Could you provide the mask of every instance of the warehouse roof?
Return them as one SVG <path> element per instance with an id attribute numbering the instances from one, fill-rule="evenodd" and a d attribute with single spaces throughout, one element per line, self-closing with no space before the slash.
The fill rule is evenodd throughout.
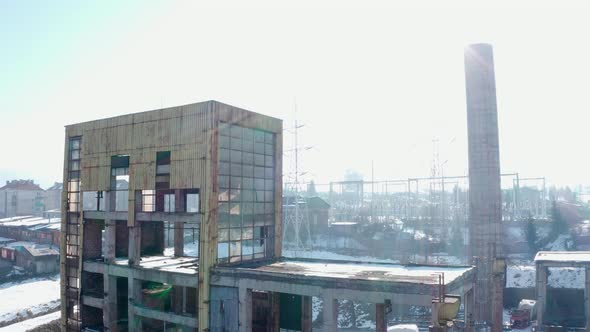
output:
<path id="1" fill-rule="evenodd" d="M 543 262 L 576 263 L 590 263 L 590 251 L 539 251 L 535 257 L 535 262 Z"/>

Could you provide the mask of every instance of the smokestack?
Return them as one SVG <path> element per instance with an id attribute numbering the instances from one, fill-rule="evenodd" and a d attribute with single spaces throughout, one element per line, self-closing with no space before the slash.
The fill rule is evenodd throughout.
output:
<path id="1" fill-rule="evenodd" d="M 502 222 L 498 123 L 493 51 L 490 44 L 474 44 L 466 47 L 464 57 L 465 64 L 466 98 L 468 125 L 469 185 L 469 239 L 468 256 L 478 262 L 474 314 L 476 321 L 486 321 L 492 324 L 492 331 L 502 331 L 502 307 L 503 275 L 494 274 L 493 268 L 496 257 L 503 256 L 502 243 Z"/>

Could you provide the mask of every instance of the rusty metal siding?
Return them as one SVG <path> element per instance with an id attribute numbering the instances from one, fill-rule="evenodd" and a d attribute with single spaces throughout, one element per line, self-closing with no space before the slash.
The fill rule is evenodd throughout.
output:
<path id="1" fill-rule="evenodd" d="M 68 136 L 80 135 L 86 137 L 83 141 L 83 158 L 81 175 L 83 191 L 110 190 L 110 156 L 120 154 L 130 155 L 130 188 L 139 189 L 155 189 L 155 157 L 157 151 L 172 151 L 171 170 L 171 187 L 179 189 L 186 188 L 200 188 L 204 186 L 207 143 L 207 131 L 214 126 L 208 102 L 140 113 L 67 126 Z"/>

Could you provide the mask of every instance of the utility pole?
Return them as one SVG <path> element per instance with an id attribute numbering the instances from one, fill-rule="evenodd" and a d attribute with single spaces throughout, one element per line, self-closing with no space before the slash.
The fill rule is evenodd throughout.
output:
<path id="1" fill-rule="evenodd" d="M 374 221 L 374 163 L 372 159 L 371 166 L 371 223 L 375 222 Z"/>
<path id="2" fill-rule="evenodd" d="M 292 204 L 285 205 L 283 209 L 285 216 L 285 224 L 283 228 L 283 239 L 288 239 L 292 234 L 294 238 L 294 251 L 309 249 L 311 248 L 311 234 L 308 217 L 306 198 L 300 197 L 299 191 L 300 181 L 299 159 L 299 155 L 301 148 L 299 145 L 299 136 L 298 132 L 302 125 L 299 125 L 297 118 L 297 105 L 295 102 L 294 137 L 294 167 L 295 167 L 293 187 L 291 191 L 293 193 Z M 289 233 L 290 228 L 293 233 Z"/>

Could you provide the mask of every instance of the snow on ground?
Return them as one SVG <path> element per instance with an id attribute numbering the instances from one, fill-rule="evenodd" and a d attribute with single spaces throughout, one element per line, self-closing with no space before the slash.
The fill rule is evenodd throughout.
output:
<path id="1" fill-rule="evenodd" d="M 510 237 L 516 239 L 522 239 L 526 237 L 525 232 L 523 227 L 519 226 L 509 226 L 505 228 L 505 234 Z"/>
<path id="2" fill-rule="evenodd" d="M 0 332 L 20 332 L 29 330 L 40 326 L 60 319 L 61 312 L 58 309 L 58 311 L 45 315 L 30 319 L 20 322 L 1 328 L 0 327 Z"/>
<path id="3" fill-rule="evenodd" d="M 51 277 L 34 278 L 16 282 L 7 283 L 0 285 L 0 316 L 0 324 L 4 325 L 8 323 L 20 320 L 25 317 L 37 316 L 51 311 L 60 307 L 60 285 L 59 274 Z"/>
<path id="4" fill-rule="evenodd" d="M 355 256 L 339 254 L 327 251 L 315 250 L 307 251 L 301 250 L 283 249 L 283 257 L 296 258 L 318 259 L 333 260 L 338 260 L 357 261 L 375 263 L 390 263 L 397 264 L 400 262 L 397 260 L 387 259 L 383 259 L 367 256 Z"/>
<path id="5" fill-rule="evenodd" d="M 322 301 L 320 298 L 316 297 L 312 297 L 312 322 L 316 321 L 322 308 Z"/>
<path id="6" fill-rule="evenodd" d="M 561 288 L 565 288 L 584 289 L 585 275 L 584 270 L 579 268 L 549 268 L 549 277 L 548 284 L 550 287 Z"/>
<path id="7" fill-rule="evenodd" d="M 549 271 L 548 283 L 549 287 L 558 288 L 566 288 L 583 289 L 584 287 L 585 275 L 583 269 L 575 268 L 550 268 Z M 536 273 L 534 264 L 528 264 L 508 265 L 507 270 L 507 275 L 506 288 L 534 288 L 536 280 Z"/>
<path id="8" fill-rule="evenodd" d="M 428 258 L 428 264 L 443 265 L 466 265 L 466 264 L 463 259 L 460 258 L 455 256 L 449 255 L 446 253 L 432 253 Z M 419 256 L 420 260 L 415 263 L 417 263 L 422 261 L 426 259 L 422 256 Z"/>
<path id="9" fill-rule="evenodd" d="M 378 258 L 370 256 L 357 256 L 335 253 L 330 251 L 320 250 L 303 250 L 283 249 L 283 256 L 290 258 L 322 259 L 329 260 L 335 260 L 356 261 L 372 263 L 378 263 L 401 264 L 400 260 L 396 259 L 382 258 Z M 416 264 L 439 265 L 452 265 L 463 266 L 468 265 L 460 258 L 443 253 L 434 253 L 427 258 L 421 255 L 408 255 L 408 262 Z"/>
<path id="10" fill-rule="evenodd" d="M 296 261 L 289 261 L 271 264 L 271 267 L 284 268 L 293 272 L 291 273 L 336 278 L 358 278 L 370 280 L 391 280 L 401 282 L 405 282 L 414 281 L 422 283 L 428 281 L 433 282 L 437 282 L 436 274 L 440 273 L 444 273 L 445 284 L 449 284 L 454 280 L 469 271 L 469 267 L 428 266 L 414 266 L 391 264 L 359 263 L 332 263 L 318 262 Z"/>
<path id="11" fill-rule="evenodd" d="M 572 240 L 570 235 L 561 234 L 552 242 L 545 246 L 544 250 L 553 251 L 564 251 L 568 250 L 568 246 L 569 247 Z"/>
<path id="12" fill-rule="evenodd" d="M 415 324 L 398 324 L 400 325 L 395 325 L 387 328 L 387 331 L 402 332 L 418 332 L 419 330 L 417 325 Z"/>
<path id="13" fill-rule="evenodd" d="M 183 252 L 184 250 L 184 256 L 197 257 L 198 257 L 198 252 L 199 248 L 198 247 L 198 243 L 194 242 L 190 242 L 192 243 L 186 243 L 185 242 Z M 163 255 L 166 256 L 170 256 L 170 257 L 174 256 L 174 248 L 173 246 L 171 247 L 165 247 Z"/>
<path id="14" fill-rule="evenodd" d="M 507 265 L 507 273 L 506 288 L 524 288 L 535 287 L 535 278 L 536 274 L 534 265 Z"/>

